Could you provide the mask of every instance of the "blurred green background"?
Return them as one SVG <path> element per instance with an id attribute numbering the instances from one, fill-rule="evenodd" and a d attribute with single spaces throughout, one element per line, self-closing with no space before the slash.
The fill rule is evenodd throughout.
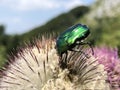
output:
<path id="1" fill-rule="evenodd" d="M 85 24 L 89 26 L 91 31 L 91 34 L 88 39 L 96 46 L 106 45 L 112 47 L 118 47 L 116 48 L 120 49 L 120 10 L 120 3 L 112 5 L 108 3 L 109 4 L 106 4 L 107 0 L 97 0 L 95 3 L 90 6 L 80 6 L 70 10 L 70 11 L 59 15 L 56 17 L 48 21 L 48 22 L 41 26 L 39 26 L 31 30 L 30 31 L 20 35 L 9 35 L 5 33 L 5 31 L 6 27 L 4 25 L 0 25 L 0 67 L 2 67 L 7 61 L 7 55 L 11 53 L 13 50 L 13 48 L 16 49 L 16 47 L 20 46 L 24 41 L 26 42 L 30 40 L 30 41 L 35 37 L 39 37 L 42 35 L 46 35 L 44 36 L 49 37 L 49 35 L 54 33 L 53 37 L 57 37 L 57 35 L 65 30 L 70 26 L 77 23 L 81 23 Z"/>

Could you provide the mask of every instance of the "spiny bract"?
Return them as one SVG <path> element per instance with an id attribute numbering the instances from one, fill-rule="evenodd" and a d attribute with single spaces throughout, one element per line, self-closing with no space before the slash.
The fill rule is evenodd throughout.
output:
<path id="1" fill-rule="evenodd" d="M 9 58 L 8 64 L 4 67 L 2 69 L 0 73 L 0 90 L 80 90 L 91 89 L 93 90 L 98 89 L 105 90 L 109 90 L 109 86 L 106 82 L 106 80 L 107 76 L 103 66 L 104 65 L 98 64 L 96 57 L 95 59 L 94 56 L 90 55 L 87 55 L 90 57 L 86 57 L 87 54 L 85 55 L 81 53 L 77 52 L 76 53 L 70 52 L 69 53 L 68 57 L 66 60 L 66 68 L 60 68 L 63 66 L 61 62 L 62 60 L 63 62 L 65 58 L 60 59 L 56 53 L 55 46 L 55 41 L 51 39 L 47 39 L 43 38 L 42 40 L 36 40 L 33 45 L 29 44 L 27 44 L 25 48 L 20 48 L 18 49 L 18 53 Z M 85 47 L 81 47 L 84 52 L 86 52 L 84 48 Z"/>

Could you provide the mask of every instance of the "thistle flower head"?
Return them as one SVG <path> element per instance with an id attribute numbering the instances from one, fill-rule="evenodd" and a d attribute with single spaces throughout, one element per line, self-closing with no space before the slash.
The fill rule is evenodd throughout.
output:
<path id="1" fill-rule="evenodd" d="M 107 71 L 108 78 L 107 80 L 110 84 L 112 89 L 113 88 L 115 90 L 119 90 L 120 88 L 120 60 L 118 56 L 118 51 L 119 50 L 105 47 L 99 47 L 101 48 L 96 48 L 94 49 L 95 53 L 95 57 L 97 57 L 100 64 L 103 64 L 105 66 L 105 70 Z"/>
<path id="2" fill-rule="evenodd" d="M 88 52 L 86 47 L 82 46 L 76 48 L 82 51 L 80 52 L 68 52 L 68 55 L 66 59 L 64 54 L 63 58 L 60 59 L 58 55 L 56 54 L 55 45 L 55 41 L 51 39 L 48 39 L 42 38 L 42 40 L 38 40 L 34 41 L 31 46 L 31 44 L 27 44 L 25 48 L 18 48 L 18 53 L 15 55 L 12 54 L 12 57 L 9 58 L 8 64 L 4 67 L 3 68 L 0 73 L 0 90 L 84 90 L 89 89 L 93 90 L 97 89 L 104 90 L 109 90 L 109 86 L 107 82 L 106 83 L 107 78 L 107 74 L 105 70 L 103 65 L 98 63 L 97 59 Z"/>
<path id="3" fill-rule="evenodd" d="M 82 46 L 75 47 L 79 50 L 82 50 L 79 52 L 69 52 L 68 57 L 66 58 L 62 58 L 62 60 L 60 61 L 66 62 L 66 67 L 69 71 L 69 77 L 70 77 L 72 82 L 74 82 L 74 86 L 77 87 L 72 90 L 89 90 L 87 89 L 94 90 L 94 89 L 107 90 L 105 89 L 109 90 L 109 86 L 107 82 L 106 84 L 107 74 L 105 70 L 104 72 L 104 66 L 102 64 L 98 63 L 97 58 L 95 58 L 92 54 L 91 49 L 89 49 L 84 45 Z"/>
<path id="4" fill-rule="evenodd" d="M 56 65 L 57 65 L 58 56 L 56 55 L 56 51 L 53 47 L 54 43 L 52 40 L 48 40 L 44 41 L 44 39 L 41 41 L 39 41 L 37 40 L 34 45 L 27 45 L 26 48 L 19 48 L 18 51 L 17 55 L 13 56 L 9 58 L 9 61 L 6 68 L 5 66 L 2 71 L 1 69 L 1 73 L 2 77 L 0 79 L 0 88 L 3 90 L 41 90 L 41 89 L 48 79 L 53 77 L 54 70 Z"/>

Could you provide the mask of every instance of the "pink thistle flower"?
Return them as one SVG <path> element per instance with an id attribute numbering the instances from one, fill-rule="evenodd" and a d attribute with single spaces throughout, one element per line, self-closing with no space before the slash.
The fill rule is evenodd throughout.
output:
<path id="1" fill-rule="evenodd" d="M 97 58 L 98 58 L 99 63 L 104 65 L 105 67 L 105 71 L 107 71 L 108 78 L 107 80 L 110 84 L 112 89 L 113 88 L 115 90 L 120 90 L 120 60 L 118 56 L 118 51 L 115 47 L 115 49 L 105 47 L 101 47 L 99 48 L 94 48 L 95 56 Z"/>

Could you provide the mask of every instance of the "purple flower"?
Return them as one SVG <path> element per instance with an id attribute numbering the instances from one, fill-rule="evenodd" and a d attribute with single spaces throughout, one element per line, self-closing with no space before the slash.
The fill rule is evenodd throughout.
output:
<path id="1" fill-rule="evenodd" d="M 120 90 L 120 60 L 118 56 L 118 50 L 116 48 L 114 49 L 106 47 L 100 47 L 98 48 L 99 47 L 95 48 L 94 47 L 95 57 L 98 58 L 99 63 L 104 65 L 105 67 L 105 71 L 107 71 L 108 77 L 108 81 L 110 84 L 112 89 L 113 88 L 115 90 Z"/>

